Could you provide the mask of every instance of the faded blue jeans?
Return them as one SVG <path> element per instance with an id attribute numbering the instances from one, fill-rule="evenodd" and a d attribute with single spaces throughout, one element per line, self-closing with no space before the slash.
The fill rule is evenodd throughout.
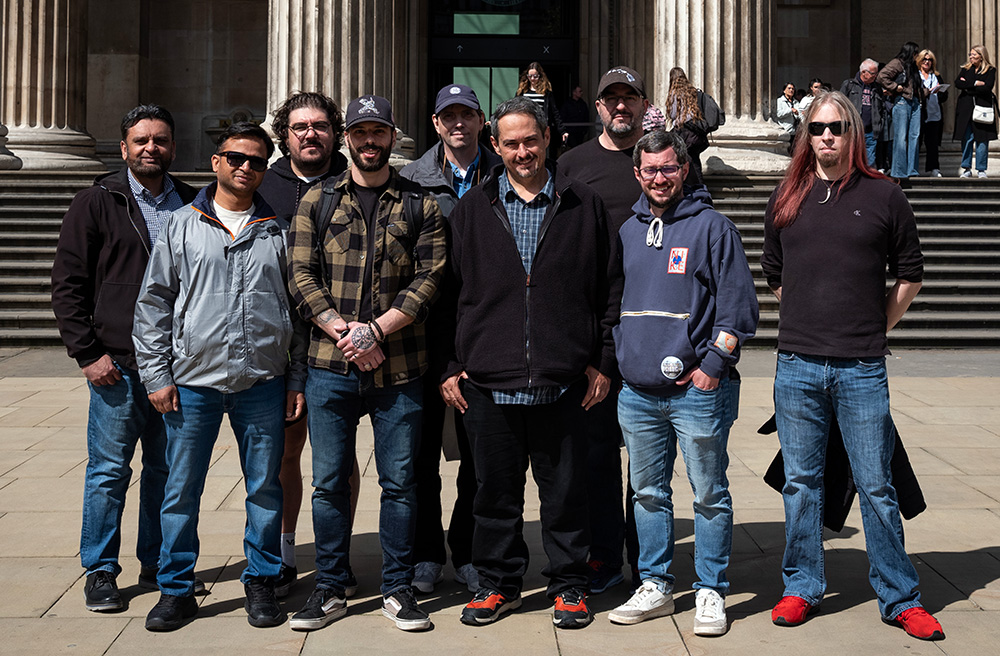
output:
<path id="1" fill-rule="evenodd" d="M 910 99 L 900 96 L 892 106 L 892 123 L 894 134 L 892 156 L 891 176 L 895 178 L 905 178 L 919 175 L 918 169 L 919 157 L 919 139 L 921 127 L 921 108 L 919 99 Z"/>
<path id="2" fill-rule="evenodd" d="M 785 485 L 783 489 L 786 543 L 782 567 L 785 595 L 798 596 L 814 606 L 822 601 L 826 586 L 822 538 L 823 480 L 829 428 L 834 415 L 839 424 L 859 497 L 870 569 L 869 576 L 882 616 L 891 620 L 904 610 L 920 605 L 917 573 L 905 551 L 898 499 L 891 481 L 890 463 L 895 444 L 890 431 L 889 392 L 884 357 L 854 358 L 827 358 L 779 351 L 774 388 L 774 400 L 778 433 L 784 459 Z"/>
<path id="3" fill-rule="evenodd" d="M 988 141 L 984 142 L 975 142 L 972 121 L 970 120 L 968 124 L 962 140 L 962 154 L 961 167 L 964 169 L 972 169 L 972 162 L 973 152 L 975 152 L 975 160 L 976 170 L 982 172 L 987 171 L 988 147 Z"/>

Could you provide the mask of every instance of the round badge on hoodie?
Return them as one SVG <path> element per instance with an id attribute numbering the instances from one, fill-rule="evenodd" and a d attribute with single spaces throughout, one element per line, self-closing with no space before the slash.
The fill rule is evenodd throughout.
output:
<path id="1" fill-rule="evenodd" d="M 660 368 L 662 374 L 667 378 L 673 380 L 679 377 L 683 371 L 684 367 L 683 362 L 678 358 L 674 356 L 667 356 L 661 361 Z"/>

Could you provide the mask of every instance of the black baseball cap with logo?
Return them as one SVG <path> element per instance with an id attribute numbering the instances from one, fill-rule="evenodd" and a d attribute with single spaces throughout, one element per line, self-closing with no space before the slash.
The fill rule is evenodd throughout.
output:
<path id="1" fill-rule="evenodd" d="M 365 95 L 351 101 L 347 107 L 345 119 L 345 129 L 350 129 L 355 123 L 370 121 L 381 123 L 394 128 L 395 125 L 390 102 L 383 97 L 372 95 Z"/>
<path id="2" fill-rule="evenodd" d="M 599 98 L 603 97 L 608 87 L 617 84 L 623 84 L 629 86 L 639 94 L 642 98 L 646 97 L 643 80 L 639 74 L 634 70 L 625 66 L 617 66 L 607 71 L 602 77 L 599 83 L 597 97 Z"/>

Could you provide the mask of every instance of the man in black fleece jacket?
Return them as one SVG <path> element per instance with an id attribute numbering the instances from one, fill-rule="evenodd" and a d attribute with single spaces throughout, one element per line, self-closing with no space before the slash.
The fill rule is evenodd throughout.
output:
<path id="1" fill-rule="evenodd" d="M 620 282 L 612 282 L 609 273 L 613 242 L 603 203 L 593 190 L 546 167 L 545 151 L 550 139 L 545 117 L 532 101 L 518 96 L 498 106 L 492 122 L 492 143 L 503 159 L 483 183 L 464 195 L 448 218 L 451 234 L 451 267 L 456 281 L 457 303 L 455 351 L 443 376 L 442 395 L 447 403 L 463 413 L 480 486 L 474 503 L 475 530 L 471 557 L 480 577 L 480 589 L 461 614 L 463 623 L 474 625 L 492 622 L 502 613 L 520 606 L 520 592 L 529 557 L 522 534 L 525 475 L 530 460 L 540 496 L 543 544 L 550 563 L 543 571 L 550 580 L 546 594 L 555 601 L 553 622 L 562 629 L 586 626 L 592 619 L 585 598 L 591 573 L 586 561 L 590 542 L 585 467 L 587 441 L 581 432 L 587 410 L 606 396 L 615 365 L 611 327 L 617 319 Z"/>

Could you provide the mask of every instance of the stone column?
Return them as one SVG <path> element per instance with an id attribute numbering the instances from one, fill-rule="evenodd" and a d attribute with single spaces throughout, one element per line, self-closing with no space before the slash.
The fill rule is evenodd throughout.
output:
<path id="1" fill-rule="evenodd" d="M 22 161 L 7 149 L 5 145 L 7 141 L 6 136 L 8 132 L 6 126 L 0 124 L 0 170 L 16 170 L 22 168 Z"/>
<path id="2" fill-rule="evenodd" d="M 95 156 L 95 140 L 85 131 L 86 115 L 85 107 L 87 50 L 86 35 L 88 16 L 88 0 L 2 0 L 3 37 L 1 57 L 3 86 L 0 102 L 0 122 L 8 126 L 8 145 L 20 156 L 25 170 L 103 170 L 104 166 Z"/>
<path id="3" fill-rule="evenodd" d="M 726 113 L 726 124 L 711 135 L 712 145 L 702 156 L 704 168 L 708 173 L 781 173 L 787 166 L 787 138 L 775 123 L 769 121 L 771 106 L 777 96 L 770 83 L 774 58 L 771 41 L 771 26 L 775 0 L 655 0 L 653 25 L 656 31 L 657 56 L 654 62 L 653 98 L 665 99 L 669 86 L 669 70 L 675 66 L 682 66 L 693 84 L 713 97 Z"/>
<path id="4" fill-rule="evenodd" d="M 406 161 L 415 157 L 413 140 L 401 132 L 418 132 L 424 129 L 420 122 L 430 122 L 417 104 L 424 78 L 422 64 L 426 59 L 426 47 L 418 47 L 418 39 L 425 39 L 420 18 L 426 10 L 426 0 L 415 2 L 404 0 L 372 0 L 362 3 L 351 0 L 269 0 L 269 21 L 267 111 L 269 116 L 294 91 L 319 91 L 328 95 L 344 110 L 351 99 L 367 93 L 384 96 L 392 102 L 398 133 L 396 155 Z"/>

